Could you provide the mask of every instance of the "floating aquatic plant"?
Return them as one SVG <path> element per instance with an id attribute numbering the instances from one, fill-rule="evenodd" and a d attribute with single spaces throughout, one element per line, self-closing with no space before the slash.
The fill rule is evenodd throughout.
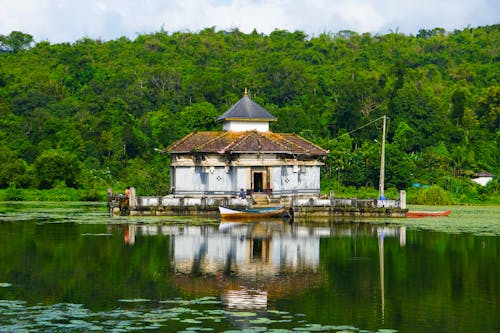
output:
<path id="1" fill-rule="evenodd" d="M 270 319 L 266 317 L 261 317 L 254 319 L 250 320 L 250 323 L 255 324 L 270 324 L 276 322 L 278 322 L 277 321 Z"/>
<path id="2" fill-rule="evenodd" d="M 245 328 L 241 330 L 226 330 L 225 333 L 238 332 L 256 333 L 261 332 L 283 333 L 298 332 L 366 332 L 351 326 L 337 326 L 308 323 L 304 320 L 293 322 L 294 316 L 285 311 L 271 310 L 266 312 L 269 317 L 249 311 L 229 311 L 222 309 L 209 309 L 203 310 L 193 309 L 187 306 L 179 306 L 170 308 L 160 307 L 149 309 L 114 309 L 110 311 L 93 312 L 81 304 L 75 304 L 61 303 L 50 306 L 42 305 L 27 306 L 24 301 L 14 301 L 0 300 L 0 331 L 11 332 L 28 332 L 41 330 L 55 332 L 96 332 L 100 331 L 113 332 L 125 332 L 155 330 L 168 327 L 175 321 L 178 332 L 221 331 L 216 327 L 210 325 L 226 321 L 231 317 L 238 322 L 242 321 L 255 326 Z M 205 302 L 217 301 L 214 297 L 191 300 L 176 300 L 177 304 L 186 302 L 196 306 Z M 144 303 L 151 302 L 151 300 L 139 298 L 135 299 L 123 299 L 118 301 L 128 303 L 133 307 L 136 303 L 142 307 Z M 388 329 L 381 329 L 376 333 L 393 333 L 397 331 Z M 285 325 L 293 326 L 288 328 L 284 327 L 271 327 Z"/>
<path id="3" fill-rule="evenodd" d="M 356 328 L 351 326 L 335 326 L 331 325 L 311 324 L 307 324 L 303 327 L 299 327 L 292 329 L 295 331 L 315 332 L 328 331 L 335 331 L 339 333 L 341 332 L 346 333 L 359 332 L 359 329 Z"/>
<path id="4" fill-rule="evenodd" d="M 203 322 L 195 319 L 187 318 L 188 319 L 184 319 L 180 321 L 184 323 L 196 324 L 200 324 Z"/>
<path id="5" fill-rule="evenodd" d="M 290 313 L 285 311 L 273 310 L 271 309 L 267 311 L 269 313 L 279 315 L 287 315 Z"/>
<path id="6" fill-rule="evenodd" d="M 228 312 L 226 313 L 234 317 L 250 317 L 257 316 L 257 314 L 253 312 L 249 312 L 244 311 L 240 312 Z"/>

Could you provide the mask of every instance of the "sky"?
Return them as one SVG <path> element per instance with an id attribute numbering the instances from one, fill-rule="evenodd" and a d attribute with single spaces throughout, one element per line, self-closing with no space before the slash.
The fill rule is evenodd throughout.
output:
<path id="1" fill-rule="evenodd" d="M 326 33 L 335 33 L 341 30 L 350 30 L 361 33 L 383 34 L 393 32 L 416 35 L 420 29 L 443 28 L 447 31 L 496 24 L 500 23 L 500 0 L 0 0 L 0 35 L 8 35 L 13 30 L 33 35 L 35 42 L 46 41 L 51 43 L 74 42 L 83 38 L 101 39 L 105 41 L 119 38 L 123 36 L 133 40 L 139 35 L 153 33 L 163 30 L 170 33 L 181 31 L 197 32 L 205 28 L 215 27 L 216 31 L 237 29 L 248 34 L 254 30 L 260 33 L 268 34 L 276 29 L 292 31 L 301 30 L 311 37 Z"/>

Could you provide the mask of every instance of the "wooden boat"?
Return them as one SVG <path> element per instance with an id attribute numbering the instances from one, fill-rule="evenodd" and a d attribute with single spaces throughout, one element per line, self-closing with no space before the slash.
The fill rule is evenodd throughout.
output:
<path id="1" fill-rule="evenodd" d="M 432 217 L 447 216 L 451 213 L 451 210 L 446 210 L 448 211 L 408 211 L 406 215 L 406 217 L 411 218 Z"/>
<path id="2" fill-rule="evenodd" d="M 223 206 L 219 206 L 219 210 L 221 218 L 226 219 L 240 219 L 263 218 L 278 218 L 282 215 L 285 210 L 284 206 L 268 207 L 251 208 L 243 209 L 231 209 Z"/>

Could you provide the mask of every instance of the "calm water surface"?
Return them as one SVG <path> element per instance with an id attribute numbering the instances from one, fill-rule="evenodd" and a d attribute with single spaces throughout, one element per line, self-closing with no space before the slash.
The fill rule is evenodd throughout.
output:
<path id="1" fill-rule="evenodd" d="M 500 332 L 500 224 L 497 207 L 481 208 L 455 208 L 449 219 L 417 220 L 383 220 L 343 223 L 297 223 L 265 222 L 246 224 L 179 218 L 109 218 L 104 205 L 65 203 L 0 203 L 0 332 L 119 332 L 140 331 L 163 332 L 314 332 Z M 444 226 L 433 231 L 432 223 Z"/>

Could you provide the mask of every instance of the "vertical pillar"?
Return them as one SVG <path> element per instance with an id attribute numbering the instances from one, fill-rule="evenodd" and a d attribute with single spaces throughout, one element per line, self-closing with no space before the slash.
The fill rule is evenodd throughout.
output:
<path id="1" fill-rule="evenodd" d="M 400 208 L 402 209 L 406 209 L 406 191 L 402 190 L 401 189 L 399 198 L 400 204 Z"/>
<path id="2" fill-rule="evenodd" d="M 111 187 L 110 186 L 107 190 L 107 195 L 108 197 L 107 204 L 110 216 L 113 216 L 113 211 L 114 207 L 116 204 L 116 200 L 113 199 L 113 192 Z"/>
<path id="3" fill-rule="evenodd" d="M 136 191 L 135 187 L 131 187 L 130 190 L 129 207 L 135 207 L 137 206 L 137 202 Z"/>
<path id="4" fill-rule="evenodd" d="M 384 185 L 385 179 L 384 181 L 385 175 L 385 147 L 386 125 L 386 117 L 385 115 L 382 117 L 383 121 L 383 130 L 382 134 L 381 153 L 380 168 L 379 189 L 379 200 L 385 200 Z"/>

